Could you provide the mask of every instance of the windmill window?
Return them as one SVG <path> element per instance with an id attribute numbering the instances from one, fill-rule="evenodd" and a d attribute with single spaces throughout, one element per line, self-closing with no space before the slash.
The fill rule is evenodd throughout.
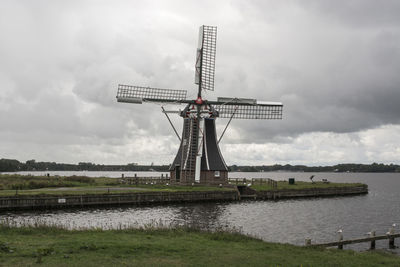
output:
<path id="1" fill-rule="evenodd" d="M 215 171 L 214 176 L 216 177 L 220 177 L 220 171 Z"/>

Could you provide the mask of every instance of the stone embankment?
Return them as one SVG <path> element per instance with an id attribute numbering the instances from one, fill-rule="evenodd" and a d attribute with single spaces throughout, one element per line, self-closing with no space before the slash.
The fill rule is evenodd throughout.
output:
<path id="1" fill-rule="evenodd" d="M 6 197 L 0 197 L 0 210 L 21 209 L 50 208 L 81 207 L 107 205 L 119 205 L 130 204 L 135 205 L 157 203 L 188 202 L 205 201 L 231 201 L 238 200 L 238 193 L 233 190 L 231 191 L 207 191 L 185 192 L 143 192 L 112 194 L 96 194 L 74 195 L 53 196 L 47 195 L 18 196 Z"/>
<path id="2" fill-rule="evenodd" d="M 318 188 L 292 189 L 286 189 L 263 191 L 256 191 L 256 199 L 269 200 L 273 199 L 271 200 L 290 198 L 316 197 L 339 196 L 343 196 L 364 194 L 368 194 L 368 185 L 361 185 L 359 186 L 350 186 L 338 187 Z"/>
<path id="3" fill-rule="evenodd" d="M 312 197 L 339 196 L 344 196 L 362 194 L 368 193 L 368 185 L 362 185 L 360 186 L 334 187 L 324 188 L 290 189 L 276 189 L 265 191 L 256 191 L 248 187 L 242 187 L 238 186 L 238 190 L 234 190 L 181 192 L 142 192 L 114 194 L 93 194 L 71 195 L 29 195 L 20 195 L 0 197 L 0 210 L 35 209 L 41 209 L 54 208 L 59 209 L 71 207 L 85 207 L 111 205 L 115 206 L 122 205 L 137 205 L 157 203 L 161 204 L 185 202 L 218 201 L 236 201 L 247 198 L 258 200 L 275 200 L 289 198 Z"/>

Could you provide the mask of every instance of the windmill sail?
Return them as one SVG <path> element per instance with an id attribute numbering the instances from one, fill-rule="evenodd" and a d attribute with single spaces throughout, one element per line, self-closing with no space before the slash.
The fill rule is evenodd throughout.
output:
<path id="1" fill-rule="evenodd" d="M 282 119 L 283 105 L 275 104 L 272 105 L 268 104 L 216 104 L 218 105 L 213 105 L 214 109 L 218 112 L 220 118 L 248 119 Z"/>
<path id="2" fill-rule="evenodd" d="M 197 51 L 197 55 L 195 69 L 195 84 L 199 85 L 201 89 L 214 91 L 214 77 L 215 67 L 216 45 L 217 31 L 217 27 L 213 26 L 204 26 L 204 25 L 200 27 L 199 36 L 199 45 Z"/>
<path id="3" fill-rule="evenodd" d="M 141 104 L 143 101 L 152 102 L 178 102 L 185 103 L 187 92 L 186 90 L 163 89 L 146 87 L 125 85 L 120 84 L 118 87 L 117 95 L 116 97 L 118 102 L 124 102 Z"/>

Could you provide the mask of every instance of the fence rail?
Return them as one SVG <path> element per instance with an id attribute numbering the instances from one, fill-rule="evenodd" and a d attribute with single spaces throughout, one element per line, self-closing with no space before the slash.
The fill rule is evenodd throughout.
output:
<path id="1" fill-rule="evenodd" d="M 135 184 L 139 185 L 148 184 L 163 184 L 170 183 L 171 181 L 170 177 L 167 175 L 156 176 L 150 177 L 140 177 L 135 175 L 134 177 L 126 177 L 122 176 L 120 180 L 121 183 L 124 184 L 135 185 Z M 277 188 L 277 181 L 274 180 L 269 178 L 228 178 L 228 180 L 229 184 L 234 185 L 267 185 L 272 187 L 273 188 Z"/>
<path id="2" fill-rule="evenodd" d="M 269 178 L 228 178 L 228 182 L 231 184 L 236 185 L 249 185 L 247 184 L 256 185 L 267 185 L 272 187 L 273 188 L 277 188 L 277 181 L 274 180 Z"/>
<path id="3" fill-rule="evenodd" d="M 170 177 L 167 175 L 156 176 L 146 177 L 138 177 L 135 173 L 135 176 L 133 177 L 124 177 L 124 175 L 123 174 L 120 180 L 120 183 L 124 184 L 135 185 L 143 185 L 147 184 L 151 185 L 158 184 L 166 184 L 170 183 Z"/>

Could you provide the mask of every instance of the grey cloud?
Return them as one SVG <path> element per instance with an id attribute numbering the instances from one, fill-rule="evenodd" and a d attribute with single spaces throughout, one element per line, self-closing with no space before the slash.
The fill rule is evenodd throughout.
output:
<path id="1" fill-rule="evenodd" d="M 134 144 L 137 148 L 148 142 L 150 149 L 142 148 L 143 158 L 157 157 L 151 151 L 164 151 L 160 157 L 165 159 L 177 149 L 175 136 L 159 106 L 151 104 L 135 105 L 116 103 L 115 98 L 117 83 L 123 83 L 162 88 L 187 89 L 190 97 L 195 97 L 194 68 L 198 26 L 202 24 L 218 25 L 218 32 L 215 92 L 204 92 L 208 100 L 220 96 L 253 97 L 260 100 L 284 102 L 284 119 L 280 121 L 246 121 L 234 120 L 224 139 L 224 144 L 261 143 L 271 142 L 289 144 L 304 134 L 319 132 L 352 133 L 376 128 L 388 124 L 399 124 L 400 77 L 398 73 L 400 66 L 400 4 L 396 1 L 322 1 L 224 1 L 217 3 L 213 1 L 180 1 L 162 2 L 118 1 L 112 4 L 105 2 L 94 3 L 83 1 L 54 2 L 46 1 L 3 1 L 0 5 L 0 117 L 4 146 L 12 152 L 11 140 L 26 140 L 36 144 L 47 143 L 46 154 L 51 159 L 51 145 L 65 147 L 68 152 L 56 154 L 58 158 L 73 158 L 77 151 L 85 158 L 96 157 L 94 153 L 85 152 L 83 147 L 98 147 L 98 158 L 103 160 L 106 156 L 116 162 L 119 158 L 111 153 L 121 154 L 120 158 L 133 157 L 134 153 L 126 152 L 122 147 Z M 172 114 L 172 118 L 180 133 L 182 119 Z M 218 132 L 222 131 L 227 120 L 218 119 Z M 278 157 L 286 158 L 283 152 Z"/>
<path id="2" fill-rule="evenodd" d="M 398 15 L 400 11 L 400 3 L 395 0 L 380 1 L 368 0 L 335 1 L 323 0 L 302 2 L 302 4 L 308 5 L 309 8 L 314 8 L 329 18 L 331 18 L 338 22 L 347 26 L 352 25 L 359 27 L 375 27 L 388 26 L 390 27 L 396 24 L 400 23 L 400 18 Z"/>

